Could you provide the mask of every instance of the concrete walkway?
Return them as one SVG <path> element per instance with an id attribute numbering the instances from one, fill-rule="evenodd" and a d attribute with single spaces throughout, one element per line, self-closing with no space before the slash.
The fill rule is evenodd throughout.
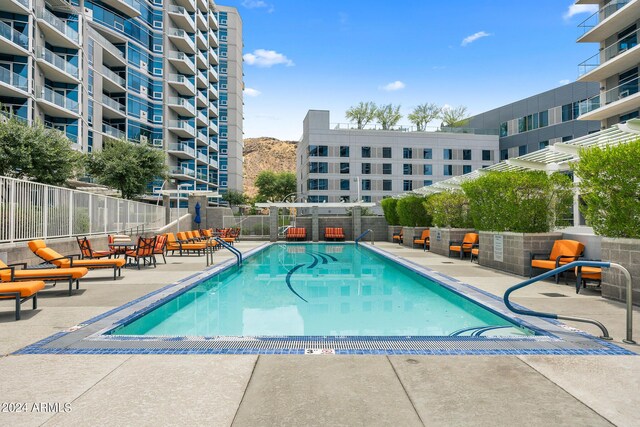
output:
<path id="1" fill-rule="evenodd" d="M 9 355 L 22 347 L 203 269 L 204 257 L 169 257 L 169 264 L 141 271 L 127 269 L 122 279 L 114 281 L 101 272 L 92 272 L 79 293 L 67 298 L 65 289 L 44 291 L 37 312 L 25 308 L 22 321 L 15 322 L 8 301 L 0 305 L 0 426 L 36 425 L 206 425 L 224 426 L 293 425 L 443 425 L 450 426 L 473 425 L 582 425 L 591 426 L 608 425 L 633 426 L 639 424 L 640 358 L 633 356 L 236 356 L 101 355 L 97 356 Z M 595 290 L 576 296 L 573 287 L 544 282 L 517 292 L 515 301 L 533 309 L 593 317 L 604 322 L 618 343 L 624 335 L 624 305 L 601 299 Z M 498 295 L 522 279 L 464 262 L 380 242 L 379 247 Z M 238 242 L 238 249 L 249 250 L 260 242 Z M 216 256 L 217 263 L 231 256 L 221 251 Z M 567 295 L 563 297 L 549 297 L 545 293 Z M 636 329 L 640 319 L 636 312 Z"/>

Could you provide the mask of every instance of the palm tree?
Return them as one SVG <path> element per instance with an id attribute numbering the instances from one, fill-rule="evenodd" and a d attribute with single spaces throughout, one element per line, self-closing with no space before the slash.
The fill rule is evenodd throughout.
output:
<path id="1" fill-rule="evenodd" d="M 362 129 L 371 121 L 376 117 L 377 106 L 374 102 L 368 101 L 370 102 L 360 102 L 358 105 L 350 107 L 346 112 L 345 115 L 347 119 L 353 122 L 356 122 L 358 129 Z"/>
<path id="2" fill-rule="evenodd" d="M 442 125 L 444 127 L 463 127 L 469 122 L 466 118 L 467 110 L 467 106 L 460 106 L 458 107 L 447 107 L 443 108 L 441 113 Z"/>
<path id="3" fill-rule="evenodd" d="M 412 113 L 408 115 L 408 119 L 415 125 L 418 131 L 426 130 L 427 124 L 437 118 L 441 115 L 442 108 L 433 103 L 425 103 L 415 107 Z"/>
<path id="4" fill-rule="evenodd" d="M 397 124 L 402 117 L 400 113 L 400 105 L 395 106 L 392 104 L 389 104 L 381 106 L 377 109 L 376 117 L 377 121 L 381 125 L 383 130 L 388 130 L 392 127 Z"/>

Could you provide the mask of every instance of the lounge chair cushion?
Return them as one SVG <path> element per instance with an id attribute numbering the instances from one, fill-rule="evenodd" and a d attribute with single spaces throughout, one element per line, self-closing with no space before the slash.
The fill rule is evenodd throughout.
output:
<path id="1" fill-rule="evenodd" d="M 548 260 L 532 260 L 531 265 L 531 267 L 543 269 L 551 270 L 556 268 L 556 263 L 554 259 L 554 261 Z M 560 262 L 560 265 L 566 264 L 569 262 Z"/>
<path id="2" fill-rule="evenodd" d="M 0 283 L 0 293 L 9 293 L 20 292 L 20 295 L 22 298 L 31 296 L 41 290 L 44 289 L 45 285 L 44 281 L 39 281 L 34 281 L 14 282 Z M 12 298 L 14 297 L 8 296 L 0 296 L 0 299 Z"/>
<path id="3" fill-rule="evenodd" d="M 473 248 L 471 251 L 472 254 L 476 256 L 480 255 L 479 254 L 479 249 L 477 248 Z"/>
<path id="4" fill-rule="evenodd" d="M 555 261 L 557 257 L 562 255 L 569 256 L 573 256 L 578 257 L 582 253 L 584 249 L 584 245 L 578 241 L 570 240 L 558 240 L 554 242 L 551 254 L 549 259 Z"/>
<path id="5" fill-rule="evenodd" d="M 459 252 L 462 250 L 461 246 L 455 245 L 449 247 L 449 250 L 453 252 Z M 465 244 L 464 251 L 465 252 L 469 252 L 471 248 L 470 246 L 466 246 Z"/>
<path id="6" fill-rule="evenodd" d="M 601 275 L 602 269 L 599 267 L 582 267 L 582 272 L 581 274 L 583 279 L 597 280 L 601 280 Z M 578 268 L 575 269 L 575 273 L 577 276 L 578 272 Z"/>
<path id="7" fill-rule="evenodd" d="M 14 278 L 18 280 L 22 278 L 38 279 L 47 280 L 48 277 L 66 277 L 71 276 L 72 279 L 78 279 L 84 277 L 88 272 L 87 268 L 75 268 L 40 269 L 24 270 L 15 270 Z M 9 282 L 11 279 L 11 270 L 0 270 L 0 280 L 3 282 Z"/>
<path id="8" fill-rule="evenodd" d="M 85 259 L 81 260 L 73 259 L 73 267 L 102 268 L 112 268 L 114 267 L 119 268 L 125 265 L 126 260 L 117 258 L 115 259 Z M 50 261 L 57 266 L 63 268 L 67 268 L 71 267 L 71 261 L 68 259 L 58 259 L 63 257 L 59 252 L 47 247 L 36 249 L 35 254 L 37 255 L 46 261 Z M 33 241 L 28 244 L 33 249 L 31 243 L 38 241 Z M 34 247 L 38 247 L 35 244 Z"/>

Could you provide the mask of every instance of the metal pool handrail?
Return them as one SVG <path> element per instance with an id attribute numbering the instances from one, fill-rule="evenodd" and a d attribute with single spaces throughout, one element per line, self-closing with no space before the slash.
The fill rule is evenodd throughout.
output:
<path id="1" fill-rule="evenodd" d="M 627 323 L 626 334 L 626 338 L 623 342 L 631 344 L 637 343 L 632 338 L 632 314 L 633 310 L 632 303 L 632 283 L 631 276 L 627 269 L 616 263 L 597 261 L 575 261 L 562 266 L 520 283 L 509 288 L 505 293 L 503 299 L 506 306 L 512 311 L 518 314 L 554 319 L 567 320 L 592 324 L 600 328 L 603 334 L 600 338 L 608 340 L 612 339 L 604 325 L 598 321 L 579 317 L 569 316 L 519 309 L 513 306 L 509 300 L 509 296 L 515 291 L 522 288 L 560 273 L 564 271 L 578 267 L 587 267 L 616 268 L 622 271 L 627 281 L 626 304 L 627 314 L 626 319 Z"/>
<path id="2" fill-rule="evenodd" d="M 355 244 L 358 245 L 359 241 L 365 236 L 370 233 L 370 242 L 373 246 L 374 243 L 372 229 L 367 229 L 359 236 L 355 239 Z"/>
<path id="3" fill-rule="evenodd" d="M 231 245 L 229 244 L 219 237 L 215 237 L 215 239 L 221 246 L 225 248 L 231 252 L 236 256 L 237 260 L 237 266 L 241 266 L 243 262 L 243 258 L 242 253 Z"/>

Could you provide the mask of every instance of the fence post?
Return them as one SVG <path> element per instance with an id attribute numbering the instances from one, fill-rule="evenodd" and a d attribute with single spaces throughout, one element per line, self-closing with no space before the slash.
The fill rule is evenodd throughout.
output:
<path id="1" fill-rule="evenodd" d="M 12 242 L 15 240 L 16 214 L 16 181 L 11 179 L 10 190 L 10 195 L 9 200 L 10 198 L 9 211 L 9 220 L 10 224 L 9 229 L 9 241 Z"/>
<path id="2" fill-rule="evenodd" d="M 104 234 L 107 234 L 108 230 L 108 223 L 107 225 L 108 219 L 108 198 L 105 196 L 103 196 L 104 202 L 103 214 L 104 220 Z"/>
<path id="3" fill-rule="evenodd" d="M 48 235 L 48 217 L 49 195 L 49 191 L 47 187 L 44 188 L 43 207 L 43 237 L 46 239 Z"/>
<path id="4" fill-rule="evenodd" d="M 92 233 L 92 219 L 93 215 L 92 208 L 92 203 L 93 195 L 89 194 L 89 202 L 88 211 L 89 225 L 88 234 L 91 235 Z"/>
<path id="5" fill-rule="evenodd" d="M 73 192 L 69 190 L 69 237 L 73 237 Z"/>

